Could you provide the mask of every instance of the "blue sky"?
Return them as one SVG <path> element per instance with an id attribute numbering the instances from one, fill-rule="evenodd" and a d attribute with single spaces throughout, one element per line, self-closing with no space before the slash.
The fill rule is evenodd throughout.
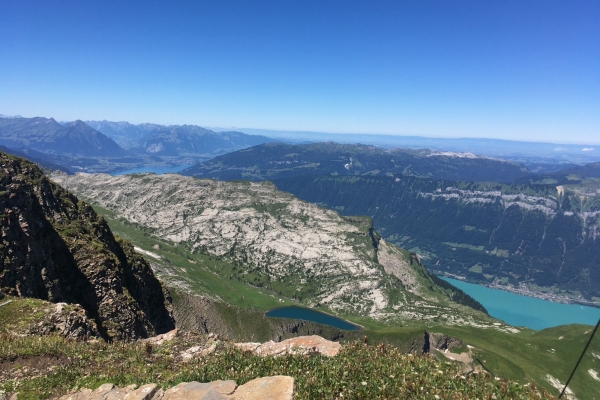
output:
<path id="1" fill-rule="evenodd" d="M 462 1 L 292 1 L 284 0 L 262 1 L 50 1 L 4 0 L 0 5 L 0 114 L 54 117 L 59 120 L 100 119 L 209 126 L 357 133 L 376 133 L 449 137 L 486 137 L 538 141 L 600 143 L 600 3 L 596 1 Z"/>

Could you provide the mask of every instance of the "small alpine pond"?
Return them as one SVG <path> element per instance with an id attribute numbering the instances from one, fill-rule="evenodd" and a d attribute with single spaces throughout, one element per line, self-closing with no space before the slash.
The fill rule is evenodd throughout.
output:
<path id="1" fill-rule="evenodd" d="M 311 309 L 297 306 L 289 306 L 278 308 L 268 311 L 265 315 L 269 317 L 273 317 L 299 319 L 332 326 L 344 330 L 360 330 L 359 326 L 337 317 Z"/>

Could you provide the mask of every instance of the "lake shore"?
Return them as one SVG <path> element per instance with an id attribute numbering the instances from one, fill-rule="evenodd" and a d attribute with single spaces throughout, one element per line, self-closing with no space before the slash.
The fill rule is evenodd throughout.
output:
<path id="1" fill-rule="evenodd" d="M 562 325 L 576 324 L 595 325 L 600 317 L 600 308 L 592 307 L 576 304 L 568 304 L 556 302 L 512 292 L 489 287 L 447 277 L 440 277 L 444 280 L 459 288 L 479 302 L 488 310 L 489 315 L 513 326 L 524 326 L 534 330 L 539 330 Z"/>
<path id="2" fill-rule="evenodd" d="M 468 283 L 474 284 L 492 289 L 501 290 L 521 295 L 540 299 L 563 304 L 574 304 L 597 308 L 600 308 L 600 299 L 596 302 L 587 300 L 580 295 L 558 294 L 553 292 L 547 293 L 541 292 L 538 290 L 532 289 L 525 283 L 520 283 L 520 287 L 516 287 L 512 285 L 504 285 L 496 283 L 488 283 L 477 281 L 473 281 L 468 279 L 464 276 L 447 273 L 439 273 L 433 272 L 440 277 L 444 277 L 453 279 Z"/>

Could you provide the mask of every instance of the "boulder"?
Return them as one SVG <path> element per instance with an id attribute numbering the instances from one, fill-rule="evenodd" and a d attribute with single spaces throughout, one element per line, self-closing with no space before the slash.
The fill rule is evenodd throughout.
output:
<path id="1" fill-rule="evenodd" d="M 273 376 L 255 379 L 239 386 L 232 380 L 223 381 L 219 380 L 207 383 L 191 382 L 181 383 L 165 391 L 158 388 L 156 384 L 149 384 L 136 388 L 135 384 L 120 389 L 112 384 L 103 384 L 95 390 L 84 389 L 72 394 L 63 396 L 58 400 L 193 400 L 262 400 L 266 399 L 273 400 L 292 400 L 294 396 L 294 378 L 287 376 Z"/>
<path id="2" fill-rule="evenodd" d="M 234 381 L 230 380 L 226 381 L 218 380 L 213 382 L 205 383 L 192 382 L 188 383 L 182 383 L 166 391 L 161 400 L 179 400 L 198 399 L 213 400 L 230 399 L 232 394 L 236 391 L 237 385 Z"/>
<path id="3" fill-rule="evenodd" d="M 267 399 L 292 400 L 294 396 L 294 378 L 287 376 L 274 376 L 255 379 L 237 388 L 237 389 L 233 394 L 232 399 L 237 400 L 262 400 Z"/>

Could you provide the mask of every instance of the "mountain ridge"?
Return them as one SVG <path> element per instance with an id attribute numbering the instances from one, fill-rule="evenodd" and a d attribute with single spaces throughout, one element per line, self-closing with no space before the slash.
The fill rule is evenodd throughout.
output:
<path id="1" fill-rule="evenodd" d="M 148 123 L 134 125 L 124 121 L 118 122 L 104 121 L 86 121 L 89 125 L 110 137 L 125 148 L 135 152 L 163 156 L 170 156 L 211 155 L 221 154 L 226 151 L 233 151 L 250 146 L 273 141 L 273 139 L 262 136 L 252 135 L 231 131 L 217 132 L 195 125 L 163 125 Z"/>
<path id="2" fill-rule="evenodd" d="M 379 147 L 359 144 L 340 144 L 332 142 L 298 145 L 275 143 L 269 143 L 223 155 L 181 171 L 181 175 L 228 180 L 244 179 L 257 180 L 288 178 L 307 174 L 314 175 L 365 175 L 376 176 L 409 175 L 453 180 L 509 182 L 530 174 L 528 170 L 519 164 L 510 161 L 466 153 L 442 152 L 423 149 L 418 150 L 404 149 L 384 149 Z"/>

